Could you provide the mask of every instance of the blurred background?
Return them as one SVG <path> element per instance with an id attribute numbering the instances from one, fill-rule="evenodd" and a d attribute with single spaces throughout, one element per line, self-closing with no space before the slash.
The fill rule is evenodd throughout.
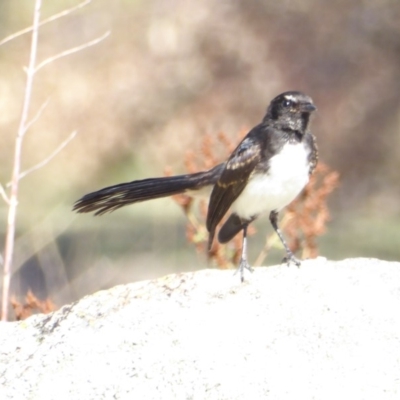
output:
<path id="1" fill-rule="evenodd" d="M 199 151 L 203 135 L 223 132 L 234 139 L 242 129 L 249 129 L 259 123 L 271 98 L 285 90 L 301 90 L 311 95 L 318 108 L 311 129 L 318 138 L 321 160 L 340 173 L 340 186 L 329 198 L 332 219 L 327 232 L 319 241 L 321 254 L 331 259 L 360 256 L 400 261 L 400 3 L 396 0 L 335 0 L 328 2 L 320 0 L 269 1 L 265 0 L 147 0 L 93 0 L 86 6 L 67 16 L 42 26 L 39 36 L 38 62 L 111 31 L 110 36 L 100 43 L 45 66 L 35 76 L 30 113 L 31 118 L 46 100 L 49 104 L 27 134 L 23 146 L 22 169 L 26 169 L 46 158 L 74 130 L 78 131 L 76 138 L 47 165 L 21 180 L 11 293 L 21 299 L 29 288 L 40 298 L 50 297 L 57 307 L 96 290 L 127 282 L 206 267 L 206 256 L 198 253 L 185 239 L 185 219 L 180 208 L 170 199 L 158 200 L 125 208 L 106 216 L 78 215 L 71 212 L 72 203 L 86 193 L 117 183 L 163 174 L 167 165 L 176 173 L 186 173 L 183 158 L 188 150 Z M 4 187 L 11 177 L 15 138 L 20 118 L 26 78 L 23 68 L 28 64 L 31 35 L 27 34 L 0 46 L 0 181 Z M 0 39 L 31 25 L 33 16 L 33 0 L 2 0 L 0 4 Z M 250 240 L 250 256 L 255 259 L 271 229 L 265 217 L 257 223 L 258 234 Z M 80 4 L 76 0 L 43 1 L 41 19 Z M 6 203 L 0 204 L 0 242 L 3 249 L 7 216 Z M 265 260 L 267 265 L 277 262 L 282 255 L 278 252 Z"/>

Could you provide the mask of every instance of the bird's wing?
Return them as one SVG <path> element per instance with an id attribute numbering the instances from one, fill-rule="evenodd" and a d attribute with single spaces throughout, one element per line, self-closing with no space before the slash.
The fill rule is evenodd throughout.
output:
<path id="1" fill-rule="evenodd" d="M 250 176 L 254 170 L 260 159 L 262 150 L 259 142 L 248 136 L 242 141 L 229 158 L 219 179 L 216 183 L 211 194 L 208 208 L 207 221 L 207 228 L 210 233 L 210 245 L 212 242 L 216 227 L 233 203 L 241 193 L 245 187 Z"/>

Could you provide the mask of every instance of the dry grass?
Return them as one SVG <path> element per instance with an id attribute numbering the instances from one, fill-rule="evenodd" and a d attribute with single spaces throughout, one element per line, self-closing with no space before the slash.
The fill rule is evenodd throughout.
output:
<path id="1" fill-rule="evenodd" d="M 327 204 L 327 200 L 330 193 L 337 188 L 339 181 L 339 175 L 336 171 L 332 171 L 325 163 L 319 163 L 307 186 L 296 200 L 288 206 L 285 212 L 284 223 L 283 228 L 289 240 L 289 244 L 292 250 L 296 252 L 301 251 L 302 258 L 315 258 L 318 254 L 318 247 L 316 241 L 317 237 L 326 232 L 326 223 L 330 220 L 330 216 Z"/>
<path id="2" fill-rule="evenodd" d="M 27 318 L 33 314 L 38 313 L 43 313 L 47 314 L 57 309 L 50 299 L 40 300 L 29 290 L 26 295 L 24 303 L 19 302 L 14 298 L 11 299 L 11 305 L 12 305 L 16 320 L 22 320 Z"/>

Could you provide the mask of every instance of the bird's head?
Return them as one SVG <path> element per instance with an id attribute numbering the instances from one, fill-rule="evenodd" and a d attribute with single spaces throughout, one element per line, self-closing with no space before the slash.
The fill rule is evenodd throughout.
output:
<path id="1" fill-rule="evenodd" d="M 264 121 L 274 120 L 281 128 L 298 131 L 302 133 L 306 131 L 311 113 L 316 110 L 316 108 L 311 98 L 307 95 L 298 91 L 288 91 L 279 95 L 272 100 L 268 108 Z"/>

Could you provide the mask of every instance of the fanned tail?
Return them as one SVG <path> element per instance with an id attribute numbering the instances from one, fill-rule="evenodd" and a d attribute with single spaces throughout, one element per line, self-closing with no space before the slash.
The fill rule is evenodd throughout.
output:
<path id="1" fill-rule="evenodd" d="M 82 213 L 95 212 L 95 215 L 101 215 L 105 213 L 110 212 L 127 205 L 152 199 L 160 198 L 183 193 L 189 190 L 198 190 L 206 186 L 213 185 L 218 180 L 224 164 L 221 164 L 208 171 L 200 172 L 193 174 L 180 175 L 168 177 L 162 177 L 139 180 L 110 186 L 85 195 L 74 204 L 73 210 Z"/>

